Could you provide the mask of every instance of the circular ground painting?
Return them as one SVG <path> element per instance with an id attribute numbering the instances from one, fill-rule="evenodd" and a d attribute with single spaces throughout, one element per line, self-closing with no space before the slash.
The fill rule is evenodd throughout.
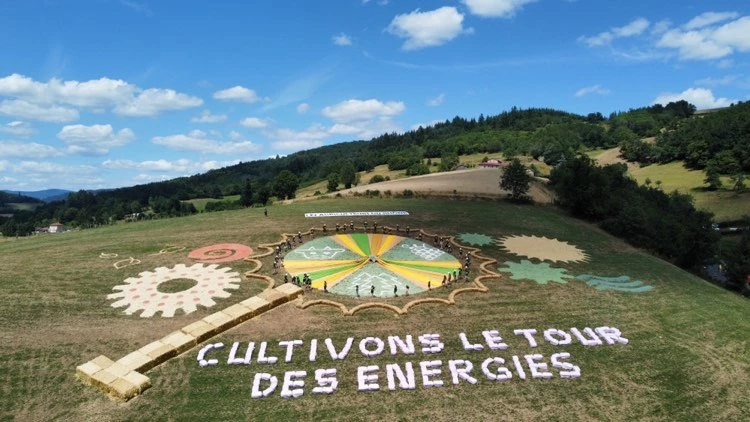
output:
<path id="1" fill-rule="evenodd" d="M 428 290 L 428 284 L 435 288 L 440 286 L 444 275 L 457 271 L 462 266 L 455 257 L 443 251 L 416 240 L 393 235 L 355 233 L 321 238 L 310 241 L 289 252 L 284 259 L 284 265 L 289 275 L 303 277 L 305 273 L 312 279 L 312 288 L 321 289 L 327 284 L 328 291 L 336 294 L 387 297 L 394 297 L 394 287 L 399 296 L 406 293 L 415 294 Z"/>

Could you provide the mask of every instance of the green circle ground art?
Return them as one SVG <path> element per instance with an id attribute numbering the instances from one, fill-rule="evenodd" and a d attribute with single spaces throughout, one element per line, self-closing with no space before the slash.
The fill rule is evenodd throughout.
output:
<path id="1" fill-rule="evenodd" d="M 403 295 L 408 289 L 409 295 L 427 291 L 430 284 L 433 289 L 440 286 L 444 275 L 458 270 L 462 266 L 455 257 L 443 251 L 416 240 L 393 235 L 355 233 L 321 238 L 310 241 L 289 252 L 284 259 L 284 267 L 290 275 L 302 278 L 306 273 L 312 280 L 312 287 L 321 290 L 327 285 L 328 291 L 333 293 L 352 296 L 370 296 L 372 290 L 375 297 L 394 297 L 394 286 L 398 295 Z"/>

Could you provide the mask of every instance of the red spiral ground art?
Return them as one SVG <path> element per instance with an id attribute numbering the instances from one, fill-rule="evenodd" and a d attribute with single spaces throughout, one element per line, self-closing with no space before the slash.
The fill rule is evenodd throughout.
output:
<path id="1" fill-rule="evenodd" d="M 188 257 L 202 263 L 222 263 L 235 261 L 243 259 L 248 256 L 252 255 L 253 251 L 249 246 L 238 244 L 216 244 L 196 249 L 190 252 Z"/>

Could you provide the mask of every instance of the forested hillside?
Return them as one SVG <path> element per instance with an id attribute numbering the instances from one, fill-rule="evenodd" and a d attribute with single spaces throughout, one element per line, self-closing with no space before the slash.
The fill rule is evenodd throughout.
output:
<path id="1" fill-rule="evenodd" d="M 697 118 L 681 120 L 675 125 L 668 126 L 666 130 L 657 134 L 653 143 L 637 139 L 623 143 L 623 154 L 628 160 L 644 163 L 666 163 L 680 159 L 691 169 L 706 169 L 707 173 L 715 173 L 733 176 L 750 171 L 750 102 L 741 103 Z"/>
<path id="2" fill-rule="evenodd" d="M 27 234 L 37 225 L 58 221 L 74 227 L 87 227 L 145 215 L 162 217 L 184 215 L 196 212 L 193 206 L 182 201 L 195 198 L 219 198 L 229 195 L 241 195 L 242 206 L 268 202 L 269 198 L 293 198 L 297 188 L 326 180 L 339 181 L 346 186 L 358 183 L 353 174 L 386 164 L 392 170 L 406 170 L 407 174 L 424 173 L 424 158 L 441 158 L 441 170 L 449 170 L 458 162 L 458 155 L 478 153 L 492 154 L 502 152 L 505 156 L 528 155 L 554 166 L 571 159 L 587 149 L 621 146 L 628 157 L 649 160 L 671 160 L 684 158 L 694 166 L 710 165 L 708 157 L 730 154 L 742 169 L 750 165 L 748 140 L 750 104 L 739 104 L 727 110 L 699 118 L 691 117 L 696 108 L 684 101 L 658 105 L 614 113 L 607 117 L 598 112 L 584 116 L 551 109 L 512 109 L 496 115 L 468 119 L 460 117 L 400 134 L 394 133 L 384 134 L 369 141 L 346 142 L 295 153 L 288 156 L 247 162 L 193 176 L 155 183 L 93 193 L 81 191 L 70 195 L 65 201 L 55 202 L 39 207 L 36 212 L 21 213 L 3 224 L 4 235 Z M 657 140 L 655 145 L 641 140 L 655 135 Z M 701 132 L 711 136 L 700 137 Z"/>

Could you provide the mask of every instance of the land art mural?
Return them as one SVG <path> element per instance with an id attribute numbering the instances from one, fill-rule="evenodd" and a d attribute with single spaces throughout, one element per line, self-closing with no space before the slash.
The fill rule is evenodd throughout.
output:
<path id="1" fill-rule="evenodd" d="M 363 295 L 381 297 L 389 297 L 401 294 L 415 294 L 440 286 L 443 279 L 461 269 L 461 263 L 454 257 L 446 252 L 410 238 L 387 234 L 353 233 L 355 234 L 338 235 L 315 239 L 287 253 L 284 260 L 284 267 L 291 277 L 303 277 L 307 275 L 311 280 L 311 288 L 326 289 L 333 293 L 352 296 Z"/>

